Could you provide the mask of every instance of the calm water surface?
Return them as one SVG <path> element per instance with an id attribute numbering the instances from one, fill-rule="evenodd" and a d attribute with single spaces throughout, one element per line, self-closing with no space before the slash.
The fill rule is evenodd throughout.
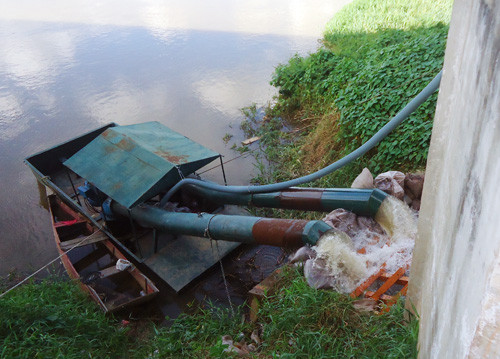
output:
<path id="1" fill-rule="evenodd" d="M 265 104 L 276 92 L 268 84 L 275 66 L 296 53 L 304 54 L 317 48 L 317 41 L 328 19 L 348 1 L 296 0 L 253 1 L 217 0 L 208 2 L 191 0 L 175 1 L 109 1 L 90 4 L 85 1 L 52 1 L 18 0 L 14 2 L 0 1 L 0 276 L 12 270 L 27 271 L 42 265 L 56 256 L 48 215 L 38 204 L 39 197 L 35 178 L 23 163 L 25 157 L 110 122 L 124 125 L 155 120 L 222 154 L 228 159 L 236 155 L 230 148 L 231 143 L 243 140 L 237 128 L 242 118 L 239 109 L 252 103 Z M 240 159 L 226 165 L 228 180 L 231 184 L 245 184 L 252 175 L 253 167 L 250 159 Z M 228 146 L 222 140 L 225 133 L 235 134 Z M 221 182 L 217 171 L 213 171 L 212 179 Z"/>

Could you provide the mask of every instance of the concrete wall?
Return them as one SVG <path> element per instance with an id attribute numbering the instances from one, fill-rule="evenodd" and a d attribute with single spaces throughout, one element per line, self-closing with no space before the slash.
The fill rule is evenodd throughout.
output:
<path id="1" fill-rule="evenodd" d="M 444 358 L 485 357 L 500 358 L 500 233 L 500 0 L 455 0 L 442 79 L 432 137 L 419 222 L 419 236 L 415 248 L 407 303 L 412 302 L 420 316 L 419 354 L 421 358 Z"/>

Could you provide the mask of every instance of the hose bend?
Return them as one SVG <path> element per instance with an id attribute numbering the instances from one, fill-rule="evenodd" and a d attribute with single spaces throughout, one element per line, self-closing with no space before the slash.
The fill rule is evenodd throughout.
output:
<path id="1" fill-rule="evenodd" d="M 224 186 L 211 182 L 193 179 L 184 179 L 180 181 L 169 190 L 161 200 L 160 205 L 162 207 L 168 202 L 174 193 L 187 184 L 198 186 L 203 188 L 222 192 L 235 194 L 256 193 L 265 193 L 284 190 L 290 187 L 295 186 L 314 181 L 327 175 L 339 169 L 360 157 L 373 148 L 386 137 L 400 124 L 407 118 L 439 88 L 442 72 L 441 70 L 433 80 L 384 126 L 366 142 L 348 155 L 322 169 L 308 175 L 291 180 L 283 182 L 265 185 L 241 186 Z"/>

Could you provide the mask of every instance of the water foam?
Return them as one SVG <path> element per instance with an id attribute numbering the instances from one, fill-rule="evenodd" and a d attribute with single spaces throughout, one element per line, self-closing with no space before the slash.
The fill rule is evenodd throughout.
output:
<path id="1" fill-rule="evenodd" d="M 382 247 L 379 254 L 373 260 L 378 259 L 379 264 L 382 259 L 386 264 L 386 271 L 392 273 L 402 267 L 409 268 L 411 264 L 413 249 L 417 233 L 417 219 L 416 212 L 412 211 L 405 203 L 393 197 L 387 197 L 382 203 L 375 217 L 375 219 L 384 229 L 388 235 L 389 239 L 388 243 Z"/>
<path id="2" fill-rule="evenodd" d="M 330 276 L 336 279 L 333 283 L 334 289 L 340 292 L 349 292 L 355 289 L 360 280 L 366 277 L 367 273 L 366 261 L 363 255 L 359 254 L 355 249 L 351 239 L 348 235 L 340 231 L 332 231 L 325 234 L 314 248 L 317 254 L 317 259 L 323 260 Z"/>
<path id="3" fill-rule="evenodd" d="M 340 292 L 347 293 L 353 290 L 384 265 L 387 273 L 393 273 L 402 267 L 409 268 L 411 261 L 415 239 L 417 234 L 417 218 L 415 213 L 402 201 L 390 196 L 383 201 L 375 218 L 387 234 L 381 234 L 367 228 L 363 228 L 352 238 L 340 231 L 327 232 L 318 242 L 317 246 L 312 248 L 317 252 L 317 258 L 325 262 L 331 276 L 336 278 L 334 289 Z M 359 253 L 363 248 L 367 253 Z"/>

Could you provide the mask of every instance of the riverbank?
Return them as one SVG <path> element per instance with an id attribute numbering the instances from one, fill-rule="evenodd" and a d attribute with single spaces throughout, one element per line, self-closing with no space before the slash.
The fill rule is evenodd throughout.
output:
<path id="1" fill-rule="evenodd" d="M 451 10 L 452 1 L 390 0 L 375 1 L 359 0 L 344 7 L 328 24 L 321 48 L 307 57 L 295 56 L 288 63 L 277 66 L 271 82 L 280 91 L 273 103 L 260 111 L 255 106 L 244 110 L 247 120 L 241 125 L 248 137 L 259 136 L 262 153 L 270 166 L 260 166 L 261 173 L 253 182 L 261 184 L 291 179 L 322 168 L 349 153 L 367 140 L 430 82 L 442 67 Z M 363 167 L 368 167 L 374 174 L 396 169 L 402 171 L 418 171 L 425 167 L 437 97 L 437 92 L 377 147 L 360 159 L 312 185 L 328 187 L 348 187 Z"/>
<path id="2" fill-rule="evenodd" d="M 170 327 L 161 327 L 147 321 L 130 318 L 125 321 L 105 316 L 79 289 L 76 283 L 56 278 L 50 278 L 38 284 L 26 284 L 0 301 L 1 316 L 0 329 L 1 358 L 80 358 L 84 357 L 107 358 L 174 358 L 187 357 L 200 358 L 228 356 L 238 356 L 235 352 L 224 352 L 229 347 L 223 343 L 223 336 L 231 336 L 235 343 L 245 342 L 248 348 L 251 343 L 255 351 L 249 353 L 250 357 L 265 358 L 278 356 L 329 357 L 333 353 L 349 357 L 387 358 L 392 357 L 412 357 L 416 356 L 417 320 L 406 322 L 403 318 L 404 309 L 402 303 L 393 307 L 389 313 L 380 316 L 358 312 L 353 307 L 351 298 L 331 291 L 319 291 L 309 287 L 298 270 L 290 269 L 285 275 L 280 290 L 262 301 L 258 321 L 253 324 L 243 320 L 246 311 L 244 307 L 235 308 L 235 312 L 219 307 L 195 308 L 172 321 Z"/>
<path id="3" fill-rule="evenodd" d="M 291 269 L 287 272 L 279 290 L 262 301 L 258 321 L 252 324 L 242 319 L 248 309 L 241 308 L 196 307 L 172 321 L 170 327 L 162 327 L 150 322 L 129 318 L 125 321 L 105 317 L 91 301 L 81 293 L 75 283 L 53 278 L 37 284 L 24 285 L 0 300 L 0 328 L 1 358 L 57 357 L 142 358 L 217 357 L 238 355 L 225 352 L 229 347 L 225 335 L 256 349 L 248 354 L 254 357 L 355 357 L 384 358 L 417 357 L 418 321 L 414 318 L 406 322 L 402 301 L 392 307 L 388 313 L 378 316 L 355 311 L 352 298 L 334 292 L 309 288 L 300 270 Z M 373 5 L 371 1 L 355 1 L 331 21 L 324 39 L 324 46 L 308 57 L 293 57 L 288 64 L 277 67 L 272 83 L 281 91 L 274 104 L 262 112 L 255 106 L 247 109 L 248 118 L 241 128 L 248 134 L 261 136 L 260 147 L 270 166 L 261 166 L 261 173 L 253 183 L 266 183 L 290 179 L 322 167 L 352 150 L 374 133 L 431 79 L 440 69 L 446 41 L 447 17 L 451 2 L 385 0 Z M 435 103 L 435 95 L 399 129 L 366 157 L 313 185 L 346 188 L 365 165 L 375 173 L 389 169 L 412 170 L 423 168 L 425 162 Z"/>

